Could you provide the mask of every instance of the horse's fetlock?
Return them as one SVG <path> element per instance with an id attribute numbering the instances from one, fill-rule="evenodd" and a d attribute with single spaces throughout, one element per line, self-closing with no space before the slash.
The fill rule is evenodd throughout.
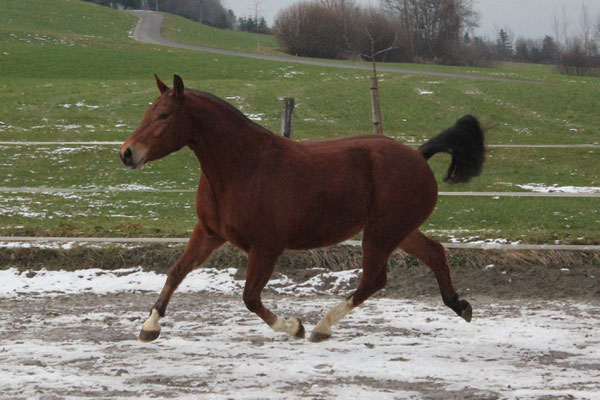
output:
<path id="1" fill-rule="evenodd" d="M 444 304 L 455 311 L 457 311 L 457 310 L 459 303 L 459 297 L 457 293 L 456 293 L 450 297 L 442 296 Z"/>

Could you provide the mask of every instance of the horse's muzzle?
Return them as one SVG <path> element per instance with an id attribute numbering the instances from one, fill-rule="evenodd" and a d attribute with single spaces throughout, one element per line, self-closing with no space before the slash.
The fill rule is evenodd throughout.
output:
<path id="1" fill-rule="evenodd" d="M 142 167 L 144 163 L 144 156 L 135 151 L 131 146 L 123 146 L 119 152 L 119 155 L 124 165 L 129 168 L 134 169 L 138 169 Z"/>

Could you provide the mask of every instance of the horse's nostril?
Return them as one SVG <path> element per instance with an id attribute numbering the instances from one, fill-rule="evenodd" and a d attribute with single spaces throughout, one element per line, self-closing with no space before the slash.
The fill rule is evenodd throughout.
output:
<path id="1" fill-rule="evenodd" d="M 132 152 L 130 148 L 128 147 L 124 152 L 120 153 L 120 157 L 122 161 L 125 165 L 129 166 L 132 161 Z"/>

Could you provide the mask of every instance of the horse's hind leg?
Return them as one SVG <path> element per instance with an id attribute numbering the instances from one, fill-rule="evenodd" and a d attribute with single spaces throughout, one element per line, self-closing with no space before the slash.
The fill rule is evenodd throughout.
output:
<path id="1" fill-rule="evenodd" d="M 390 255 L 395 248 L 397 244 L 383 246 L 368 239 L 367 232 L 362 244 L 363 258 L 363 273 L 356 291 L 326 314 L 315 327 L 309 340 L 313 342 L 318 342 L 326 340 L 331 337 L 331 327 L 337 323 L 354 308 L 361 304 L 372 295 L 386 285 L 387 281 L 387 274 L 386 267 L 387 261 Z"/>
<path id="2" fill-rule="evenodd" d="M 247 277 L 243 294 L 243 300 L 248 310 L 256 314 L 275 331 L 280 332 L 284 332 L 296 337 L 301 338 L 305 338 L 305 330 L 301 322 L 298 318 L 285 319 L 278 316 L 273 313 L 264 306 L 261 299 L 261 293 L 271 276 L 274 270 L 276 261 L 281 252 L 251 250 L 248 257 Z"/>
<path id="3" fill-rule="evenodd" d="M 193 232 L 182 256 L 171 268 L 168 274 L 167 279 L 157 301 L 153 307 L 150 316 L 143 324 L 139 336 L 139 340 L 143 342 L 150 342 L 156 339 L 160 334 L 160 328 L 158 321 L 160 317 L 164 317 L 168 303 L 173 293 L 189 272 L 206 260 L 214 250 L 223 244 L 224 240 L 219 237 L 206 233 L 202 226 L 198 224 Z"/>
<path id="4" fill-rule="evenodd" d="M 419 230 L 415 230 L 407 237 L 402 241 L 399 247 L 408 254 L 420 260 L 432 269 L 437 280 L 444 303 L 453 310 L 460 316 L 468 322 L 470 322 L 472 317 L 472 309 L 470 304 L 464 300 L 460 300 L 458 295 L 455 291 L 451 279 L 449 268 L 447 263 L 445 249 L 440 243 L 429 238 L 423 235 Z"/>

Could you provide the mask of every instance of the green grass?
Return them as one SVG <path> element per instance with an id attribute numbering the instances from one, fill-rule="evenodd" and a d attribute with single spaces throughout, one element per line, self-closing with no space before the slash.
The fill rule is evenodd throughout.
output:
<path id="1" fill-rule="evenodd" d="M 597 198 L 517 198 L 501 197 L 497 199 L 441 197 L 431 218 L 420 228 L 427 234 L 446 240 L 453 238 L 465 239 L 469 241 L 491 239 L 505 239 L 512 242 L 554 244 L 599 244 L 598 227 L 600 223 L 600 211 Z"/>
<path id="2" fill-rule="evenodd" d="M 281 54 L 277 43 L 274 37 L 270 35 L 256 34 L 245 32 L 220 29 L 212 27 L 192 21 L 188 19 L 170 14 L 165 14 L 165 19 L 162 30 L 163 35 L 168 38 L 182 43 L 198 45 L 215 48 L 231 50 L 243 52 L 250 52 L 264 54 Z"/>
<path id="3" fill-rule="evenodd" d="M 48 187 L 83 189 L 95 188 L 102 189 L 127 186 L 146 187 L 171 190 L 194 190 L 197 186 L 200 173 L 200 166 L 194 154 L 188 148 L 146 166 L 142 171 L 132 171 L 123 167 L 117 154 L 118 146 L 75 146 L 71 145 L 33 146 L 12 146 L 0 146 L 0 186 L 11 187 Z M 450 156 L 441 154 L 433 158 L 430 163 L 435 172 L 441 191 L 496 191 L 500 192 L 525 191 L 517 186 L 532 183 L 542 184 L 546 186 L 600 186 L 600 164 L 596 162 L 600 151 L 595 149 L 510 149 L 498 148 L 489 150 L 483 174 L 466 185 L 450 185 L 441 181 L 450 163 Z M 52 171 L 52 176 L 48 176 L 44 171 Z"/>
<path id="4" fill-rule="evenodd" d="M 61 194 L 3 194 L 0 198 L 0 235 L 65 236 L 85 236 L 134 237 L 138 236 L 167 237 L 187 237 L 195 224 L 194 193 L 108 193 Z M 527 243 L 558 243 L 597 244 L 600 240 L 597 227 L 600 223 L 600 211 L 597 206 L 598 200 L 585 198 L 514 198 L 502 197 L 498 199 L 441 197 L 432 216 L 421 228 L 426 234 L 444 241 L 454 238 L 467 240 L 502 239 Z"/>
<path id="5" fill-rule="evenodd" d="M 298 140 L 325 138 L 371 132 L 368 72 L 238 58 L 134 43 L 127 35 L 137 22 L 133 16 L 84 2 L 63 0 L 12 0 L 3 6 L 0 22 L 0 141 L 29 140 L 58 141 L 125 140 L 136 127 L 147 107 L 158 95 L 152 75 L 156 72 L 168 83 L 173 73 L 180 73 L 188 87 L 206 90 L 228 100 L 247 114 L 259 114 L 263 125 L 276 132 L 280 123 L 281 97 L 293 96 L 297 103 L 294 138 Z M 525 83 L 489 81 L 384 73 L 380 84 L 384 129 L 387 135 L 409 143 L 420 143 L 450 125 L 462 114 L 473 113 L 485 121 L 499 124 L 488 135 L 488 144 L 575 144 L 599 142 L 600 79 L 563 77 L 554 73 L 550 67 L 515 64 L 501 64 L 490 69 L 410 65 L 411 68 L 523 78 L 533 81 Z M 193 194 L 137 193 L 114 193 L 77 195 L 0 194 L 0 230 L 5 234 L 143 236 L 185 236 L 194 225 Z M 462 228 L 460 237 L 503 238 L 539 243 L 557 240 L 572 243 L 600 243 L 597 199 L 540 199 L 442 198 L 429 224 L 423 227 L 442 240 L 457 236 L 453 229 Z M 140 173 L 123 169 L 113 147 L 94 147 L 57 151 L 61 146 L 31 147 L 0 147 L 0 186 L 96 187 L 104 189 L 134 184 L 159 188 L 191 189 L 197 185 L 199 170 L 196 159 L 186 150 L 149 165 Z M 482 176 L 465 186 L 440 185 L 440 191 L 518 191 L 516 184 L 539 183 L 547 185 L 599 186 L 600 167 L 597 149 L 494 149 L 490 153 Z M 260 52 L 275 52 L 276 46 L 272 38 L 236 32 L 219 31 L 170 16 L 166 33 L 177 40 L 244 51 L 258 51 L 257 38 L 261 40 Z M 448 156 L 436 156 L 431 163 L 440 181 L 449 163 Z M 461 212 L 467 207 L 475 212 Z"/>

